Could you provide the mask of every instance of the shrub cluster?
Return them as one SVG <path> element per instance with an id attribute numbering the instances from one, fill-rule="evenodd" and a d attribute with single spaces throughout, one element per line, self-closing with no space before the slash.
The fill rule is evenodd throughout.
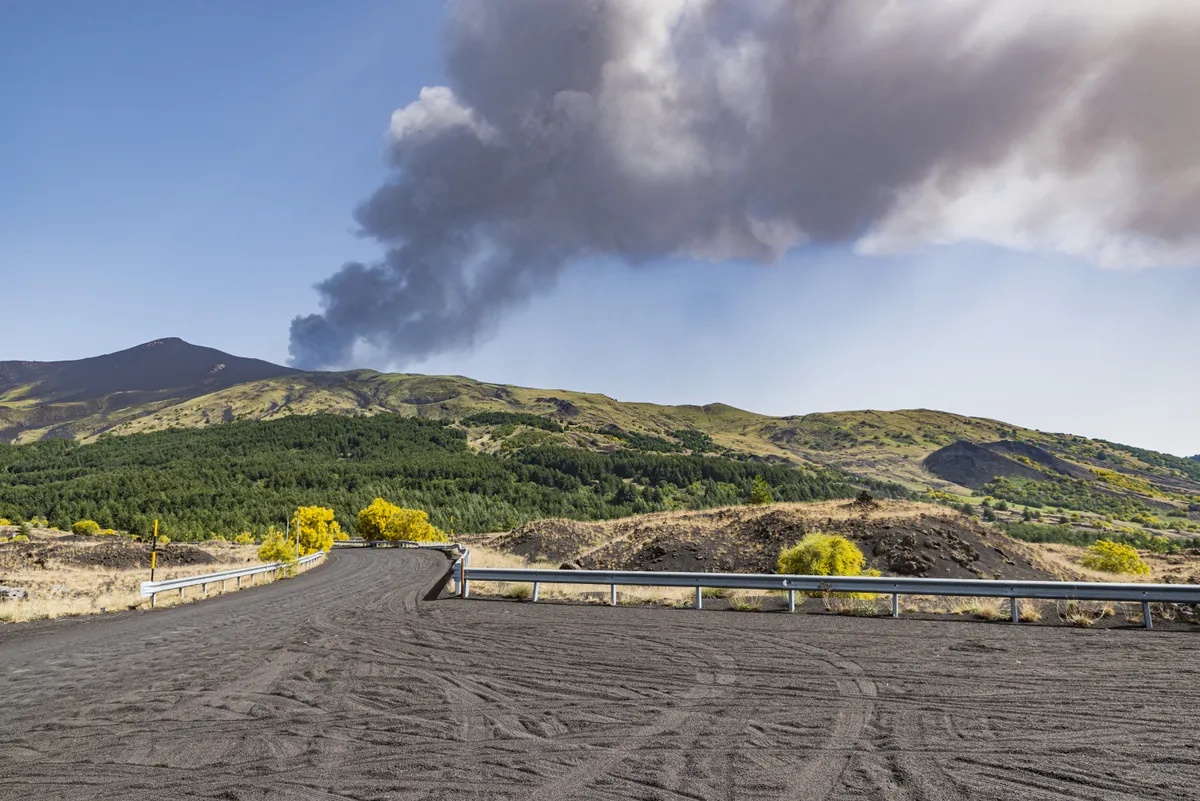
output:
<path id="1" fill-rule="evenodd" d="M 1090 547 L 1081 561 L 1082 565 L 1090 569 L 1111 573 L 1128 574 L 1150 574 L 1150 569 L 1140 558 L 1137 551 L 1131 546 L 1106 540 L 1100 540 Z"/>
<path id="2" fill-rule="evenodd" d="M 873 569 L 865 569 L 866 559 L 861 550 L 853 543 L 844 537 L 819 533 L 812 533 L 807 535 L 796 545 L 781 552 L 778 562 L 778 573 L 785 574 L 819 576 L 880 576 L 880 571 Z M 871 593 L 835 593 L 835 597 L 870 599 L 876 596 Z"/>
<path id="3" fill-rule="evenodd" d="M 376 498 L 370 505 L 359 512 L 357 520 L 357 532 L 363 539 L 396 541 L 403 540 L 422 542 L 447 542 L 446 534 L 429 523 L 428 514 L 423 510 L 403 508 L 390 503 L 381 498 Z"/>

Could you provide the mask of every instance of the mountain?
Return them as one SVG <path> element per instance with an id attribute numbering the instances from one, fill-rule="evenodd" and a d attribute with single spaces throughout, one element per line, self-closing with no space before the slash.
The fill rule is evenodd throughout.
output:
<path id="1" fill-rule="evenodd" d="M 101 433 L 120 421 L 137 418 L 172 405 L 250 381 L 279 378 L 298 371 L 263 361 L 234 356 L 214 349 L 192 345 L 176 337 L 152 341 L 127 350 L 80 360 L 54 362 L 0 361 L 0 441 L 25 441 L 50 437 L 86 437 Z"/>
<path id="2" fill-rule="evenodd" d="M 604 453 L 623 451 L 702 454 L 787 467 L 819 467 L 878 481 L 898 483 L 917 493 L 929 490 L 965 497 L 975 491 L 1036 508 L 1049 506 L 1168 525 L 1156 516 L 1187 512 L 1189 506 L 1200 507 L 1200 462 L 1100 440 L 1027 429 L 1000 421 L 929 410 L 852 411 L 772 418 L 720 404 L 671 406 L 617 401 L 604 395 L 486 383 L 459 376 L 384 374 L 369 370 L 328 373 L 299 371 L 166 339 L 110 355 L 73 362 L 0 364 L 0 438 L 15 442 L 66 437 L 88 442 L 105 436 L 200 428 L 236 421 L 268 421 L 322 413 L 355 416 L 389 414 L 450 422 L 466 435 L 471 451 L 502 456 L 539 445 L 558 445 Z"/>

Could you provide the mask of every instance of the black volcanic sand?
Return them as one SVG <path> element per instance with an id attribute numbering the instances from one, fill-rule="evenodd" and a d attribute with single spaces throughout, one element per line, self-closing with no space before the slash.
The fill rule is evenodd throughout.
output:
<path id="1" fill-rule="evenodd" d="M 151 560 L 151 544 L 114 537 L 76 537 L 72 536 L 48 540 L 43 539 L 27 542 L 12 542 L 0 545 L 0 562 L 11 567 L 27 564 L 44 567 L 49 563 L 75 567 L 117 569 L 149 568 Z M 210 564 L 220 561 L 212 553 L 191 545 L 170 544 L 158 547 L 157 566 L 192 566 Z"/>
<path id="2" fill-rule="evenodd" d="M 9 799 L 934 799 L 1175 799 L 1200 797 L 1200 752 L 1193 724 L 1200 707 L 1200 637 L 1177 631 L 1083 630 L 1044 626 L 524 603 L 486 600 L 421 600 L 447 569 L 439 553 L 390 551 L 334 552 L 327 565 L 283 582 L 166 610 L 0 627 L 0 798 Z"/>
<path id="3" fill-rule="evenodd" d="M 812 518 L 792 509 L 768 507 L 763 512 L 743 506 L 670 516 L 648 515 L 607 524 L 555 519 L 532 521 L 487 542 L 486 546 L 528 558 L 564 562 L 586 569 L 775 573 L 780 552 L 814 531 L 841 535 L 853 539 L 866 555 L 868 566 L 890 575 L 942 578 L 968 578 L 1049 579 L 1054 578 L 1021 555 L 1011 539 L 962 515 L 921 515 L 916 517 Z"/>

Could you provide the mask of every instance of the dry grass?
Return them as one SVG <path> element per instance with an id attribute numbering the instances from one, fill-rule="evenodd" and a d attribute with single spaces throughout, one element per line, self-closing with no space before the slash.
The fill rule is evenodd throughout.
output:
<path id="1" fill-rule="evenodd" d="M 990 621 L 1011 620 L 1011 609 L 1009 599 L 1001 597 L 906 596 L 901 597 L 901 612 L 933 614 L 964 615 Z M 1036 622 L 1042 619 L 1042 602 L 1022 598 L 1018 603 L 1018 617 L 1021 622 Z"/>
<path id="2" fill-rule="evenodd" d="M 0 602 L 0 623 L 15 623 L 149 607 L 150 599 L 140 597 L 140 583 L 149 579 L 149 570 L 144 568 L 131 569 L 87 568 L 58 564 L 49 559 L 44 569 L 8 563 L 0 564 L 0 584 L 27 590 L 29 597 L 25 600 Z M 220 560 L 209 564 L 160 568 L 155 571 L 155 580 L 180 578 L 247 567 L 258 563 L 254 546 L 237 546 L 225 543 L 199 544 Z M 178 592 L 160 593 L 155 603 L 160 608 L 202 599 L 201 588 L 192 586 L 181 600 Z M 269 573 L 256 576 L 255 583 L 267 583 L 275 579 Z M 222 593 L 221 584 L 209 586 L 209 595 Z M 229 581 L 228 592 L 236 591 L 236 582 Z M 253 586 L 249 579 L 243 579 L 243 587 Z"/>
<path id="3" fill-rule="evenodd" d="M 864 593 L 864 597 L 840 597 L 832 595 L 826 597 L 824 603 L 827 610 L 833 613 L 852 616 L 873 616 L 885 613 L 890 613 L 890 600 L 886 603 L 882 603 L 883 596 L 877 595 L 867 597 Z"/>
<path id="4" fill-rule="evenodd" d="M 739 591 L 729 597 L 729 604 L 731 609 L 735 611 L 750 612 L 757 612 L 762 610 L 767 597 L 766 592 Z"/>
<path id="5" fill-rule="evenodd" d="M 1080 562 L 1087 551 L 1086 547 L 1053 543 L 1020 543 L 1022 550 L 1030 556 L 1035 565 L 1045 570 L 1061 580 L 1072 580 L 1131 583 L 1193 583 L 1193 579 L 1200 575 L 1200 557 L 1187 554 L 1155 554 L 1143 552 L 1138 553 L 1152 572 L 1145 575 L 1113 574 L 1089 569 L 1082 566 Z"/>
<path id="6" fill-rule="evenodd" d="M 1018 603 L 1018 614 L 1020 622 L 1039 622 L 1042 618 L 1042 614 L 1040 609 L 1040 605 L 1037 601 L 1027 600 L 1020 600 Z"/>
<path id="7" fill-rule="evenodd" d="M 956 598 L 950 599 L 958 608 L 957 613 L 969 615 L 979 619 L 992 621 L 1009 618 L 1011 614 L 1007 599 L 991 597 L 981 597 L 977 598 Z"/>
<path id="8" fill-rule="evenodd" d="M 1104 619 L 1115 615 L 1115 605 L 1110 602 L 1099 602 L 1067 601 L 1056 604 L 1060 619 L 1064 622 L 1075 626 L 1088 627 Z"/>

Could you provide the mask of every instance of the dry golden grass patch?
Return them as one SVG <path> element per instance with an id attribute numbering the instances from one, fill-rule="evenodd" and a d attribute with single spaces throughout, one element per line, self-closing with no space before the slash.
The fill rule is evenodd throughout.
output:
<path id="1" fill-rule="evenodd" d="M 1019 543 L 1025 553 L 1029 554 L 1034 564 L 1062 580 L 1132 583 L 1191 583 L 1193 578 L 1200 574 L 1200 557 L 1189 554 L 1155 554 L 1144 552 L 1138 552 L 1151 572 L 1145 575 L 1127 574 L 1115 574 L 1092 570 L 1082 566 L 1081 561 L 1087 551 L 1086 547 L 1053 543 Z"/>
<path id="2" fill-rule="evenodd" d="M 150 599 L 140 597 L 140 583 L 150 579 L 149 568 L 122 569 L 70 566 L 48 559 L 44 568 L 23 565 L 20 561 L 2 559 L 5 554 L 0 553 L 0 584 L 26 590 L 29 596 L 26 600 L 0 602 L 0 622 L 12 623 L 149 607 Z M 248 567 L 259 563 L 253 546 L 238 546 L 226 543 L 198 544 L 219 559 L 209 564 L 157 568 L 154 580 L 181 578 Z M 188 587 L 183 600 L 177 591 L 159 594 L 156 603 L 158 608 L 201 599 L 201 587 Z M 257 575 L 253 583 L 261 584 L 275 580 L 272 573 Z M 221 594 L 222 588 L 219 582 L 209 586 L 207 595 Z M 227 592 L 236 591 L 236 581 L 228 581 Z M 251 579 L 243 578 L 243 587 L 252 586 Z"/>
<path id="3" fill-rule="evenodd" d="M 1111 602 L 1091 602 L 1070 600 L 1072 601 L 1057 602 L 1056 607 L 1060 618 L 1063 622 L 1080 627 L 1088 627 L 1106 618 L 1114 616 L 1116 612 L 1116 605 Z"/>

